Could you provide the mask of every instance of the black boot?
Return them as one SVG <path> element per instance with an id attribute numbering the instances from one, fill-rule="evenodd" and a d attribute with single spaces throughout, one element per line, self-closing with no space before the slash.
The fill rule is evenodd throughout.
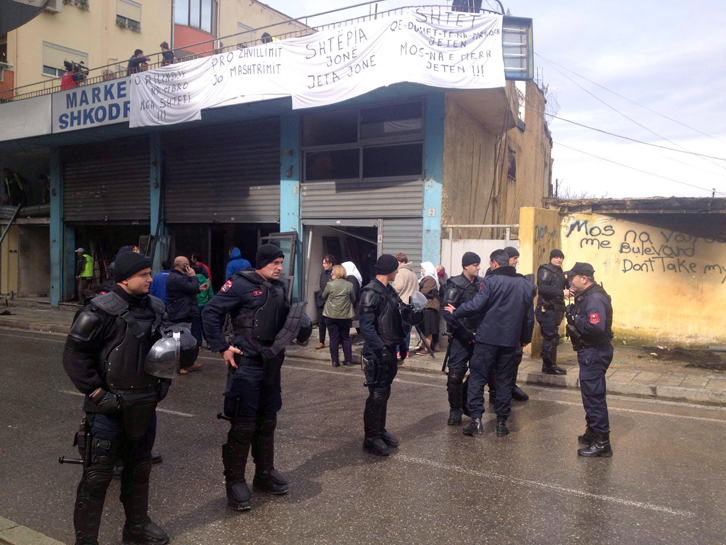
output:
<path id="1" fill-rule="evenodd" d="M 526 401 L 530 398 L 529 397 L 524 391 L 515 384 L 515 385 L 512 391 L 512 398 L 517 401 Z"/>
<path id="2" fill-rule="evenodd" d="M 381 433 L 384 429 L 383 420 L 383 412 L 387 399 L 386 390 L 379 388 L 375 388 L 366 401 L 366 407 L 364 413 L 364 425 L 365 437 L 363 447 L 365 451 L 378 456 L 389 456 L 390 452 L 390 448 L 381 437 Z"/>
<path id="3" fill-rule="evenodd" d="M 590 446 L 595 439 L 597 439 L 597 435 L 595 431 L 588 425 L 587 425 L 585 433 L 582 435 L 578 436 L 578 443 L 580 444 Z"/>
<path id="4" fill-rule="evenodd" d="M 447 379 L 447 387 L 448 399 L 450 407 L 450 415 L 448 421 L 448 425 L 460 425 L 462 422 L 462 409 L 464 405 L 464 374 L 457 369 L 450 370 Z"/>
<path id="5" fill-rule="evenodd" d="M 274 417 L 258 419 L 257 424 L 257 428 L 253 435 L 252 446 L 252 454 L 256 467 L 255 476 L 253 482 L 253 488 L 256 490 L 276 495 L 286 494 L 289 489 L 289 484 L 282 476 L 279 472 L 274 469 L 274 432 L 278 418 Z"/>
<path id="6" fill-rule="evenodd" d="M 398 448 L 399 444 L 399 440 L 393 435 L 385 429 L 386 424 L 387 412 L 387 404 L 389 396 L 386 396 L 381 412 L 381 428 L 380 437 L 389 448 Z"/>
<path id="7" fill-rule="evenodd" d="M 463 429 L 463 434 L 468 436 L 483 435 L 483 429 L 480 416 L 479 418 L 473 418 L 468 426 Z"/>
<path id="8" fill-rule="evenodd" d="M 578 450 L 578 455 L 585 457 L 610 457 L 614 454 L 610 444 L 609 433 L 605 434 L 596 434 L 596 439 L 587 447 L 582 448 Z"/>
<path id="9" fill-rule="evenodd" d="M 461 409 L 454 409 L 450 409 L 450 413 L 447 424 L 450 426 L 461 425 L 462 423 L 462 413 Z"/>
<path id="10" fill-rule="evenodd" d="M 98 545 L 98 536 L 106 491 L 112 479 L 115 460 L 102 464 L 95 463 L 84 470 L 82 479 L 78 486 L 74 514 L 74 524 L 76 539 L 76 545 Z"/>
<path id="11" fill-rule="evenodd" d="M 543 363 L 542 372 L 546 374 L 557 375 L 566 375 L 568 371 L 554 364 L 549 364 Z"/>
<path id="12" fill-rule="evenodd" d="M 497 421 L 496 430 L 497 437 L 503 437 L 509 434 L 510 432 L 506 425 L 506 417 L 497 417 Z"/>
<path id="13" fill-rule="evenodd" d="M 229 506 L 234 510 L 243 511 L 251 508 L 251 494 L 245 479 L 245 470 L 253 434 L 256 428 L 256 418 L 238 418 L 233 421 L 228 437 L 227 443 L 223 445 L 223 455 L 224 473 L 226 480 L 226 493 Z"/>
<path id="14" fill-rule="evenodd" d="M 125 467 L 122 478 L 120 499 L 123 504 L 126 516 L 126 520 L 123 530 L 123 542 L 153 545 L 164 545 L 169 543 L 169 537 L 164 530 L 152 522 L 148 516 L 149 477 L 151 472 L 152 460 L 148 459 L 143 461 L 128 462 L 128 467 Z"/>
<path id="15" fill-rule="evenodd" d="M 550 348 L 549 352 L 546 354 L 542 354 L 543 361 L 542 372 L 546 374 L 559 375 L 566 375 L 568 371 L 556 365 L 557 355 L 557 346 L 556 341 Z"/>

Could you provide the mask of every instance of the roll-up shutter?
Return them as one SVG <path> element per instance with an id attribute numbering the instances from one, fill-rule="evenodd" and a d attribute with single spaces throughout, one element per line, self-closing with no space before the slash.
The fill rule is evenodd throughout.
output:
<path id="1" fill-rule="evenodd" d="M 321 218 L 378 218 L 410 216 L 420 218 L 422 213 L 424 188 L 422 180 L 401 182 L 386 181 L 324 182 L 310 182 L 302 184 L 302 219 Z"/>
<path id="2" fill-rule="evenodd" d="M 163 140 L 165 167 L 165 199 L 166 221 L 170 223 L 220 223 L 279 222 L 280 198 L 280 118 L 267 119 L 185 129 L 165 134 Z"/>
<path id="3" fill-rule="evenodd" d="M 414 272 L 420 266 L 422 255 L 422 239 L 423 221 L 420 216 L 416 218 L 390 219 L 382 219 L 382 253 L 394 255 L 399 252 L 403 252 L 407 255 L 409 262 L 413 264 Z"/>
<path id="4" fill-rule="evenodd" d="M 148 137 L 144 136 L 70 148 L 63 153 L 63 194 L 64 220 L 68 222 L 83 222 L 148 223 L 150 219 L 150 154 Z"/>

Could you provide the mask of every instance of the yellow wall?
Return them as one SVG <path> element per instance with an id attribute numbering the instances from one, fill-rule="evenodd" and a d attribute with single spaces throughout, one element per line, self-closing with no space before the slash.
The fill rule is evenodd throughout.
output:
<path id="1" fill-rule="evenodd" d="M 221 0 L 219 4 L 218 33 L 219 37 L 231 36 L 243 31 L 237 24 L 240 23 L 253 29 L 259 28 L 289 19 L 289 17 L 259 2 L 252 0 Z M 261 38 L 262 34 L 266 32 L 273 36 L 284 34 L 308 27 L 299 23 L 288 23 L 290 24 L 279 25 L 257 32 L 249 33 L 236 37 L 221 40 L 224 47 Z"/>
<path id="2" fill-rule="evenodd" d="M 615 342 L 630 340 L 640 343 L 654 343 L 671 346 L 726 345 L 723 311 L 726 306 L 726 244 L 629 221 L 593 214 L 574 214 L 561 219 L 561 236 L 566 268 L 578 261 L 591 263 L 595 270 L 595 278 L 611 295 L 613 303 Z"/>

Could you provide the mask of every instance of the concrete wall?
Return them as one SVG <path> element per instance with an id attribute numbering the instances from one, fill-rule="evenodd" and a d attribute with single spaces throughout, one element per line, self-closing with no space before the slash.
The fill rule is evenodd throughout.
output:
<path id="1" fill-rule="evenodd" d="M 615 342 L 630 341 L 637 343 L 676 346 L 726 345 L 726 331 L 723 326 L 723 310 L 726 306 L 726 243 L 676 232 L 631 221 L 593 214 L 576 214 L 564 217 L 561 221 L 562 240 L 566 266 L 582 261 L 591 263 L 595 270 L 595 279 L 605 287 L 613 301 Z"/>

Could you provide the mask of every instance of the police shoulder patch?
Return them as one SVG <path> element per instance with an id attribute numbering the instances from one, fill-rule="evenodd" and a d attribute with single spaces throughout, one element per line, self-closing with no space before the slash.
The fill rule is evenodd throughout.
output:
<path id="1" fill-rule="evenodd" d="M 598 313 L 594 313 L 589 315 L 589 323 L 593 325 L 596 325 L 600 323 L 600 318 Z"/>
<path id="2" fill-rule="evenodd" d="M 256 290 L 252 292 L 253 296 L 257 297 L 263 295 L 263 291 L 261 290 Z"/>
<path id="3" fill-rule="evenodd" d="M 230 288 L 231 288 L 233 283 L 232 280 L 227 280 L 223 286 L 222 287 L 220 291 L 224 293 L 228 292 Z"/>

